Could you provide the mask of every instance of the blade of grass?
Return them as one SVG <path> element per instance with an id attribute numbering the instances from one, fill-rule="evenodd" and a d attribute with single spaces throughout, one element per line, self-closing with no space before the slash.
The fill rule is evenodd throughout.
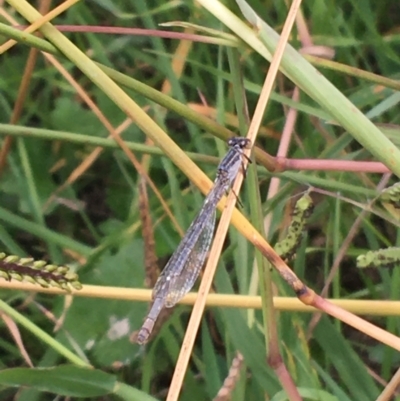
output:
<path id="1" fill-rule="evenodd" d="M 52 141 L 55 140 L 60 140 L 73 143 L 87 145 L 100 146 L 104 148 L 119 149 L 118 144 L 112 139 L 97 137 L 69 132 L 51 130 L 42 128 L 22 126 L 9 124 L 0 124 L 0 134 L 18 137 L 33 137 Z M 154 155 L 164 156 L 162 150 L 157 147 L 133 142 L 126 141 L 125 143 L 129 149 L 138 153 L 142 153 Z M 184 152 L 194 161 L 217 165 L 221 161 L 217 157 L 190 152 Z"/>
<path id="2" fill-rule="evenodd" d="M 73 353 L 60 343 L 50 336 L 24 316 L 11 307 L 6 303 L 0 299 L 0 309 L 6 313 L 15 321 L 20 324 L 28 330 L 38 338 L 58 352 L 59 354 L 64 356 L 68 360 L 78 366 L 91 367 L 88 364 Z"/>
<path id="3" fill-rule="evenodd" d="M 206 296 L 210 289 L 217 265 L 218 258 L 221 252 L 230 221 L 236 201 L 236 195 L 239 191 L 244 178 L 243 173 L 239 173 L 232 187 L 232 190 L 228 197 L 226 208 L 223 212 L 210 253 L 209 260 L 206 265 L 199 291 L 199 295 L 194 306 L 179 356 L 166 401 L 177 401 L 183 382 L 184 375 L 186 371 L 203 311 L 204 311 Z M 264 83 L 263 89 L 257 103 L 255 111 L 248 131 L 247 138 L 254 143 L 268 102 L 283 53 L 286 44 L 293 24 L 298 7 L 300 6 L 301 0 L 295 0 L 293 3 L 283 29 L 283 33 Z M 278 365 L 277 370 L 278 376 L 286 390 L 291 400 L 301 400 L 293 381 L 289 381 L 290 378 Z M 248 162 L 245 158 L 243 162 L 243 170 L 247 167 Z M 249 157 L 249 151 L 244 151 L 245 155 Z"/>
<path id="4" fill-rule="evenodd" d="M 35 31 L 47 21 L 51 20 L 67 10 L 74 4 L 80 0 L 67 0 L 52 10 L 48 13 L 37 20 L 30 26 L 26 28 L 25 33 L 29 33 Z M 14 40 L 10 40 L 1 46 L 0 47 L 0 54 L 1 54 L 13 47 L 13 46 L 18 43 Z"/>
<path id="5" fill-rule="evenodd" d="M 108 287 L 91 285 L 83 285 L 81 290 L 73 290 L 71 291 L 74 296 L 106 299 L 149 302 L 151 299 L 151 290 L 135 288 Z M 400 301 L 390 301 L 380 300 L 376 301 L 366 300 L 332 299 L 328 299 L 331 303 L 358 315 L 379 316 L 400 316 Z M 257 296 L 221 294 L 208 294 L 206 302 L 208 307 L 217 307 L 261 309 L 261 297 Z M 310 313 L 315 312 L 315 308 L 306 305 L 297 298 L 293 297 L 274 297 L 274 308 L 280 311 L 305 312 Z M 1 289 L 36 292 L 46 294 L 65 295 L 65 291 L 55 288 L 44 288 L 28 283 L 15 281 L 9 282 L 4 280 L 0 282 Z M 180 301 L 180 304 L 187 305 L 193 305 L 197 297 L 197 293 L 191 292 Z"/>
<path id="6" fill-rule="evenodd" d="M 72 239 L 67 237 L 36 223 L 34 223 L 16 215 L 3 208 L 0 207 L 0 219 L 6 222 L 10 225 L 17 227 L 41 238 L 47 241 L 58 245 L 64 248 L 70 249 L 86 257 L 91 253 L 91 248 Z"/>
<path id="7" fill-rule="evenodd" d="M 212 184 L 201 171 L 180 149 L 151 118 L 97 66 L 84 54 L 49 23 L 47 23 L 39 30 L 53 43 L 113 101 L 153 140 L 157 143 L 182 171 L 204 192 L 208 192 Z M 337 317 L 341 314 L 338 309 L 318 298 L 315 293 L 305 286 L 273 251 L 271 247 L 236 208 L 232 215 L 232 223 L 250 240 L 256 245 L 306 304 L 312 304 Z M 362 139 L 367 136 L 366 141 L 362 141 L 366 148 L 378 156 L 380 160 L 390 162 L 389 166 L 395 173 L 400 171 L 400 151 L 396 148 L 384 136 L 381 142 L 376 140 L 382 136 L 379 130 L 362 115 L 352 104 L 350 109 L 339 112 L 335 109 L 335 116 L 342 125 L 358 138 L 359 128 L 362 132 Z M 312 92 L 312 87 L 317 84 L 318 94 L 322 95 L 320 86 L 326 87 L 327 81 L 311 66 L 288 45 L 286 49 L 291 57 L 283 57 L 284 68 L 290 67 L 299 73 L 294 67 L 304 66 L 306 72 L 311 74 L 313 78 L 304 78 L 309 84 L 307 88 Z M 269 56 L 269 52 L 251 29 L 216 1 L 208 2 L 202 0 L 201 4 L 207 3 L 208 8 L 219 10 L 217 16 L 225 19 L 229 16 L 228 20 L 235 21 L 234 28 L 240 26 L 242 33 L 246 31 L 245 40 L 256 41 L 258 50 Z M 364 322 L 363 329 L 367 334 L 395 348 L 400 350 L 400 339 Z M 11 5 L 29 21 L 34 21 L 42 17 L 26 0 L 7 0 Z M 340 318 L 350 325 L 357 327 L 362 323 L 362 319 L 351 318 L 350 314 L 343 313 Z M 350 116 L 351 112 L 357 117 L 358 126 L 354 127 L 346 118 Z M 348 105 L 348 101 L 335 89 L 336 98 Z M 377 142 L 385 144 L 379 149 L 385 152 L 375 152 L 373 148 Z M 225 198 L 219 203 L 218 208 L 223 208 L 225 204 Z M 271 36 L 276 38 L 277 34 L 271 29 Z M 256 14 L 249 8 L 251 14 L 254 18 Z M 266 30 L 265 24 L 261 24 L 262 28 Z M 375 134 L 369 137 L 368 132 Z M 302 82 L 298 86 L 304 88 Z M 332 90 L 324 94 L 329 95 Z"/>
<path id="8" fill-rule="evenodd" d="M 282 59 L 281 70 L 284 74 L 334 117 L 354 138 L 400 178 L 400 151 L 392 142 L 341 93 L 319 72 L 296 51 L 293 47 L 288 44 L 285 49 L 285 53 Z M 253 29 L 248 26 L 217 0 L 198 0 L 204 7 L 229 28 L 251 47 L 264 57 L 269 60 L 277 45 L 280 36 L 259 17 L 251 7 L 244 0 L 238 0 L 237 2 L 246 19 L 252 24 Z"/>
<path id="9" fill-rule="evenodd" d="M 111 78 L 116 82 L 141 94 L 153 101 L 182 116 L 186 119 L 198 125 L 205 130 L 224 140 L 234 136 L 233 132 L 210 118 L 203 116 L 195 110 L 190 109 L 184 104 L 139 81 L 99 63 L 94 63 L 98 66 Z M 44 40 L 28 34 L 22 35 L 20 31 L 14 29 L 0 23 L 0 32 L 17 37 L 21 40 L 39 48 L 46 52 L 59 55 L 65 55 L 59 52 L 56 47 Z M 265 165 L 268 169 L 273 170 L 274 163 L 272 159 L 264 152 L 257 148 L 255 152 L 258 163 Z"/>

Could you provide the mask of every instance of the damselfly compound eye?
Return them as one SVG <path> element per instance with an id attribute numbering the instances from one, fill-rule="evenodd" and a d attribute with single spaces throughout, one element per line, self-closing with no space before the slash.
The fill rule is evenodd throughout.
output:
<path id="1" fill-rule="evenodd" d="M 231 147 L 238 147 L 242 149 L 246 148 L 250 148 L 251 142 L 249 139 L 241 137 L 233 137 L 228 140 L 228 145 Z"/>

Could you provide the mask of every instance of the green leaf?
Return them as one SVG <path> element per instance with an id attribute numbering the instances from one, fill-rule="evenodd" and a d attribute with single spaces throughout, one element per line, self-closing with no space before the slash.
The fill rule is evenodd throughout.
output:
<path id="1" fill-rule="evenodd" d="M 29 386 L 41 391 L 49 392 L 64 396 L 75 397 L 91 397 L 105 395 L 113 392 L 116 382 L 115 376 L 103 372 L 99 370 L 95 370 L 66 365 L 53 368 L 40 368 L 36 369 L 26 368 L 18 368 L 8 369 L 0 371 L 0 384 L 7 386 Z"/>
<path id="2" fill-rule="evenodd" d="M 300 395 L 303 399 L 319 401 L 338 401 L 338 398 L 330 394 L 325 391 L 313 389 L 305 388 L 298 388 Z M 278 393 L 270 400 L 273 401 L 289 401 L 289 399 L 285 391 L 282 391 Z"/>
<path id="3" fill-rule="evenodd" d="M 108 299 L 76 298 L 69 310 L 63 327 L 65 330 L 58 335 L 58 340 L 71 347 L 78 345 L 84 353 L 89 352 L 99 366 L 110 366 L 115 363 L 122 364 L 127 364 L 137 357 L 138 346 L 129 341 L 130 334 L 141 326 L 146 310 L 146 304 L 142 303 Z M 110 251 L 106 251 L 96 264 L 95 269 L 80 274 L 80 280 L 86 284 L 123 287 L 142 287 L 144 280 L 143 257 L 143 242 L 136 240 L 125 244 L 115 254 Z M 69 338 L 73 338 L 74 343 L 69 344 Z M 59 307 L 63 307 L 60 302 Z"/>
<path id="4" fill-rule="evenodd" d="M 348 390 L 353 400 L 360 400 L 375 399 L 379 393 L 377 386 L 367 371 L 366 366 L 362 360 L 357 355 L 343 336 L 333 325 L 326 316 L 323 316 L 314 331 L 314 337 L 321 347 L 326 357 L 340 374 L 341 378 Z"/>

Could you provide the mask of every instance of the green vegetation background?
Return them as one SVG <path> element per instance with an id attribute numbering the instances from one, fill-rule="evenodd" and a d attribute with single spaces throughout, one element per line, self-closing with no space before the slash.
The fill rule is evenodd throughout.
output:
<path id="1" fill-rule="evenodd" d="M 19 44 L 0 56 L 0 147 L 6 134 L 16 135 L 0 183 L 0 251 L 76 265 L 83 284 L 142 288 L 144 284 L 144 244 L 140 227 L 138 173 L 123 152 L 108 145 L 91 168 L 60 194 L 58 201 L 44 208 L 49 198 L 108 132 L 58 71 L 39 55 L 18 124 L 28 129 L 12 131 L 8 125 L 26 66 L 29 46 Z M 55 396 L 39 389 L 80 399 L 110 399 L 116 395 L 100 396 L 112 392 L 126 399 L 145 399 L 145 392 L 159 399 L 165 398 L 191 308 L 179 305 L 154 339 L 145 349 L 129 342 L 129 334 L 140 327 L 147 309 L 145 303 L 100 299 L 74 298 L 61 329 L 54 334 L 54 323 L 42 312 L 41 305 L 58 317 L 66 307 L 64 297 L 37 294 L 32 301 L 27 293 L 1 291 L 2 299 L 84 361 L 99 369 L 89 373 L 63 366 L 67 359 L 25 327 L 20 333 L 35 367 L 60 367 L 36 378 L 25 371 L 14 372 L 11 378 L 0 373 L 0 399 L 11 400 L 22 377 L 35 388 L 20 390 L 18 400 L 48 400 Z M 277 316 L 282 356 L 304 399 L 333 400 L 374 400 L 385 386 L 372 377 L 371 370 L 385 381 L 390 379 L 399 363 L 398 353 L 329 318 L 323 317 L 309 340 L 307 336 L 311 315 L 284 311 Z M 217 110 L 216 121 L 237 133 L 236 125 L 225 119 L 225 113 L 237 114 L 233 96 L 228 46 L 193 42 L 181 76 L 175 76 L 171 67 L 178 40 L 136 35 L 83 33 L 64 34 L 91 58 L 159 91 L 166 79 L 171 83 L 170 96 L 185 105 L 204 101 Z M 229 308 L 213 308 L 206 311 L 180 400 L 205 400 L 214 398 L 227 375 L 235 350 L 241 350 L 246 362 L 231 400 L 285 399 L 275 373 L 266 362 L 261 313 Z M 399 78 L 400 52 L 400 4 L 396 1 L 317 0 L 303 3 L 302 10 L 314 44 L 334 48 L 336 62 L 386 77 L 394 82 Z M 133 2 L 104 0 L 79 3 L 54 20 L 53 24 L 115 26 L 178 31 L 182 28 L 159 28 L 162 22 L 183 21 L 221 31 L 227 30 L 214 16 L 191 2 Z M 365 251 L 398 244 L 398 231 L 394 225 L 371 214 L 366 216 L 333 282 L 330 297 L 346 299 L 398 299 L 400 278 L 398 270 L 360 271 L 355 268 L 355 257 Z M 361 209 L 333 197 L 320 196 L 309 224 L 310 229 L 298 252 L 292 268 L 314 291 L 321 291 L 336 254 Z M 306 171 L 282 175 L 282 189 L 273 202 L 265 201 L 271 174 L 264 168 L 258 168 L 264 211 L 272 214 L 272 224 L 268 237 L 273 245 L 284 231 L 293 194 L 310 183 L 365 204 L 372 196 L 381 176 L 376 174 Z M 339 126 L 318 118 L 328 114 L 304 92 L 297 106 L 299 112 L 289 158 L 367 160 L 372 156 Z M 198 125 L 131 90 L 126 90 L 184 151 L 200 155 L 195 161 L 213 179 L 217 160 L 225 154 L 226 144 Z M 375 123 L 392 124 L 392 138 L 397 134 L 399 94 L 397 90 L 334 68 L 319 71 Z M 182 228 L 187 228 L 201 206 L 203 197 L 169 159 L 153 149 L 150 155 L 148 172 Z M 232 227 L 215 280 L 216 292 L 249 294 L 255 249 Z M 263 128 L 256 143 L 271 155 L 276 155 L 288 105 L 294 105 L 290 98 L 293 84 L 281 75 L 264 117 Z M 149 202 L 160 268 L 174 250 L 181 238 L 150 189 Z M 251 116 L 268 68 L 267 61 L 241 43 L 239 52 L 246 96 Z M 68 61 L 58 58 L 77 80 L 115 128 L 125 120 L 125 114 Z M 0 321 L 0 369 L 25 366 L 6 325 Z M 250 5 L 279 33 L 288 12 L 283 1 L 255 2 Z M 140 147 L 147 139 L 134 122 L 121 134 L 140 159 L 149 149 Z M 376 317 L 370 319 L 393 334 L 399 334 L 398 317 Z M 276 276 L 276 284 L 280 295 L 294 295 Z M 244 213 L 249 214 L 246 185 L 240 195 Z M 296 28 L 290 42 L 296 48 L 301 47 Z M 226 6 L 244 20 L 234 1 Z M 73 258 L 78 255 L 88 260 L 83 267 Z M 116 380 L 131 387 L 116 389 Z M 9 38 L 0 31 L 1 43 Z"/>

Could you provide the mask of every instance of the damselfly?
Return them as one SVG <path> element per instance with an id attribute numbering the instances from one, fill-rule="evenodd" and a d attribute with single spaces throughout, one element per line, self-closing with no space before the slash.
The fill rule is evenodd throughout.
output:
<path id="1" fill-rule="evenodd" d="M 193 286 L 203 265 L 210 247 L 214 231 L 216 218 L 216 207 L 222 197 L 231 186 L 243 163 L 243 149 L 250 147 L 250 141 L 245 138 L 231 138 L 228 142 L 230 149 L 219 165 L 213 187 L 207 196 L 200 211 L 189 227 L 184 237 L 164 268 L 156 283 L 152 294 L 153 304 L 137 337 L 137 343 L 142 344 L 147 341 L 157 318 L 164 307 L 173 307 Z"/>

